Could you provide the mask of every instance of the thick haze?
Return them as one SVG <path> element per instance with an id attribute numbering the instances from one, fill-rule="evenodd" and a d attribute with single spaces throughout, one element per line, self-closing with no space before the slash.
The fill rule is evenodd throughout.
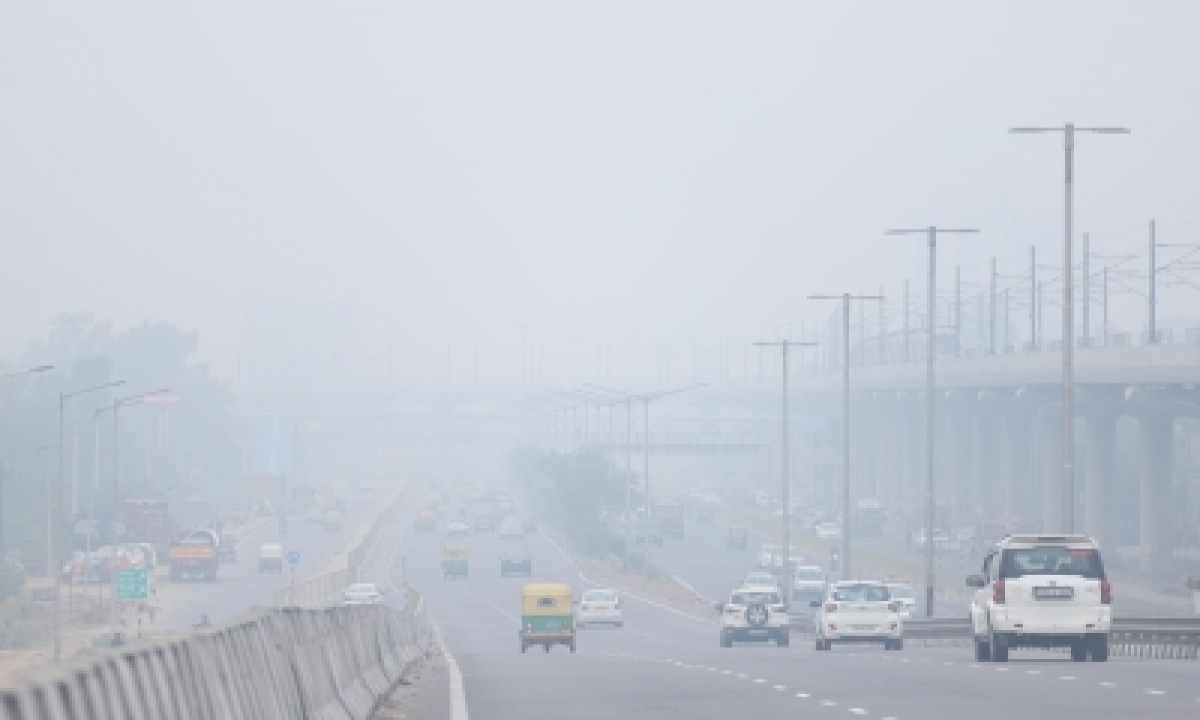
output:
<path id="1" fill-rule="evenodd" d="M 966 278 L 980 280 L 993 253 L 1004 272 L 1023 273 L 1030 243 L 1045 263 L 1061 263 L 1062 144 L 1059 136 L 1012 137 L 1013 125 L 1124 125 L 1130 137 L 1082 136 L 1078 142 L 1077 229 L 1092 232 L 1098 251 L 1142 251 L 1151 216 L 1164 242 L 1191 242 L 1200 224 L 1195 183 L 1200 158 L 1199 7 L 1189 3 L 573 3 L 342 3 L 60 4 L 26 2 L 0 6 L 0 355 L 12 357 L 62 312 L 88 311 L 127 327 L 150 317 L 200 331 L 200 353 L 228 376 L 244 350 L 246 303 L 266 299 L 301 307 L 339 307 L 361 324 L 361 353 L 374 357 L 393 347 L 403 374 L 438 377 L 450 355 L 478 352 L 487 378 L 515 379 L 523 343 L 545 346 L 546 375 L 566 378 L 568 361 L 594 363 L 597 345 L 646 358 L 651 343 L 741 343 L 824 318 L 831 308 L 802 300 L 813 292 L 896 290 L 907 276 L 921 292 L 921 239 L 883 238 L 886 228 L 949 223 L 983 228 L 975 240 L 947 240 L 942 269 L 962 261 Z M 1184 314 L 1199 290 L 1168 292 L 1162 314 Z M 1140 298 L 1124 295 L 1129 329 L 1140 329 Z"/>

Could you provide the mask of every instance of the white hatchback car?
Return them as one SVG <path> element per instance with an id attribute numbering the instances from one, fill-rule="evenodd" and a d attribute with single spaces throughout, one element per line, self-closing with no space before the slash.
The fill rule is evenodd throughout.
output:
<path id="1" fill-rule="evenodd" d="M 374 583 L 356 583 L 347 587 L 343 595 L 343 605 L 366 605 L 379 604 L 382 600 L 382 595 Z"/>
<path id="2" fill-rule="evenodd" d="M 830 585 L 824 601 L 813 601 L 810 605 L 819 609 L 815 616 L 816 651 L 830 650 L 833 643 L 882 643 L 886 650 L 901 650 L 903 646 L 903 620 L 901 616 L 899 603 L 892 599 L 887 587 L 882 582 L 870 581 L 841 581 Z"/>
<path id="3" fill-rule="evenodd" d="M 1109 654 L 1112 592 L 1104 571 L 1099 547 L 1093 538 L 1085 535 L 1010 535 L 1000 542 L 985 557 L 982 574 L 969 576 L 966 584 L 975 589 L 970 608 L 976 660 L 1006 662 L 1012 647 L 1068 647 L 1073 661 L 1107 661 Z"/>
<path id="4" fill-rule="evenodd" d="M 789 616 L 778 588 L 774 586 L 743 586 L 732 592 L 728 602 L 720 605 L 720 647 L 732 647 L 733 641 L 765 641 L 774 640 L 778 647 L 787 647 L 790 643 Z"/>
<path id="5" fill-rule="evenodd" d="M 579 608 L 576 618 L 576 626 L 581 627 L 586 625 L 609 624 L 618 627 L 623 627 L 623 616 L 620 599 L 616 592 L 610 589 L 592 589 L 584 592 L 579 603 Z"/>

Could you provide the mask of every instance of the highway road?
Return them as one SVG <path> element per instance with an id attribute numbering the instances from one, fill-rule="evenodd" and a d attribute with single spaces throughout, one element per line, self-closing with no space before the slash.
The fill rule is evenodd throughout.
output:
<path id="1" fill-rule="evenodd" d="M 626 595 L 624 629 L 581 629 L 576 655 L 559 646 L 547 654 L 537 649 L 521 655 L 518 644 L 518 592 L 525 579 L 499 578 L 496 557 L 506 544 L 525 544 L 535 554 L 534 580 L 568 582 L 577 592 L 589 586 L 566 556 L 543 534 L 503 543 L 493 535 L 470 537 L 471 575 L 466 581 L 443 581 L 438 563 L 445 540 L 441 533 L 413 533 L 405 525 L 392 568 L 393 581 L 399 586 L 404 558 L 409 582 L 424 593 L 428 607 L 462 673 L 467 709 L 475 720 L 511 720 L 537 718 L 713 718 L 803 716 L 807 717 L 938 718 L 1195 718 L 1200 711 L 1200 662 L 1114 659 L 1107 663 L 1072 663 L 1060 654 L 1014 650 L 1012 663 L 1000 665 L 973 662 L 969 648 L 908 648 L 896 653 L 872 647 L 838 647 L 820 654 L 804 641 L 783 649 L 770 645 L 718 646 L 716 619 L 698 619 Z M 741 561 L 723 561 L 729 551 L 716 552 L 701 533 L 667 552 L 674 559 L 692 558 L 694 569 L 710 568 L 737 580 Z M 723 594 L 722 579 L 699 573 L 694 580 L 702 593 Z"/>
<path id="2" fill-rule="evenodd" d="M 301 560 L 296 569 L 296 581 L 317 572 L 349 542 L 362 525 L 370 520 L 377 508 L 360 507 L 349 502 L 340 531 L 329 532 L 319 525 L 304 523 L 302 518 L 289 518 L 289 533 L 287 537 L 280 537 L 277 522 L 268 523 L 257 531 L 241 538 L 238 562 L 221 565 L 216 582 L 186 581 L 173 582 L 162 580 L 158 582 L 158 602 L 162 609 L 158 620 L 147 632 L 158 633 L 183 633 L 191 630 L 203 613 L 215 624 L 231 619 L 253 607 L 272 605 L 275 590 L 290 583 L 289 567 L 282 575 L 258 574 L 258 557 L 260 544 L 271 542 L 281 543 L 287 551 L 299 551 Z"/>

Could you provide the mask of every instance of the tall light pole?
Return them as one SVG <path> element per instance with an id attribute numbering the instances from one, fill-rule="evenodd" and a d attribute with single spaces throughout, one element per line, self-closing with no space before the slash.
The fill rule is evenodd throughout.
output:
<path id="1" fill-rule="evenodd" d="M 762 347 L 779 347 L 782 355 L 781 442 L 781 476 L 783 512 L 782 519 L 783 530 L 782 539 L 784 557 L 782 581 L 785 605 L 790 605 L 792 596 L 794 590 L 791 571 L 790 518 L 789 427 L 788 417 L 789 413 L 788 392 L 789 367 L 788 363 L 790 347 L 816 346 L 814 342 L 801 342 L 786 339 L 775 342 L 759 342 L 753 344 Z"/>
<path id="2" fill-rule="evenodd" d="M 935 585 L 933 528 L 935 517 L 934 491 L 935 487 L 935 450 L 936 406 L 935 399 L 936 333 L 936 257 L 937 237 L 939 233 L 969 234 L 978 233 L 978 229 L 949 229 L 930 226 L 924 229 L 899 229 L 886 231 L 885 235 L 927 234 L 928 251 L 927 343 L 926 402 L 926 476 L 925 499 L 925 576 L 926 616 L 932 617 Z"/>
<path id="3" fill-rule="evenodd" d="M 1074 480 L 1074 378 L 1073 353 L 1074 345 L 1072 261 L 1073 229 L 1073 172 L 1074 136 L 1077 131 L 1100 134 L 1130 134 L 1129 128 L 1108 127 L 1076 128 L 1072 122 L 1060 127 L 1019 127 L 1008 130 L 1011 134 L 1063 133 L 1065 156 L 1065 191 L 1063 265 L 1064 271 L 1062 313 L 1062 481 L 1062 512 L 1063 532 L 1074 533 L 1074 504 L 1075 499 Z"/>
<path id="4" fill-rule="evenodd" d="M 65 407 L 68 400 L 82 395 L 116 387 L 124 384 L 124 379 L 69 392 L 60 392 L 59 415 L 58 460 L 57 483 L 47 483 L 47 489 L 51 497 L 49 519 L 49 569 L 55 581 L 54 634 L 54 661 L 61 659 L 61 622 L 60 617 L 61 573 L 57 565 L 59 560 L 58 531 L 56 515 L 60 514 L 59 502 L 62 488 L 64 484 L 64 460 L 63 456 L 65 416 Z"/>
<path id="5" fill-rule="evenodd" d="M 840 295 L 810 295 L 809 300 L 839 300 L 842 304 L 843 355 L 842 412 L 842 451 L 843 456 L 842 469 L 842 504 L 843 518 L 841 531 L 842 537 L 842 548 L 841 571 L 843 579 L 851 579 L 852 568 L 851 559 L 851 539 L 852 516 L 850 482 L 850 399 L 850 336 L 849 325 L 851 300 L 874 300 L 883 301 L 884 297 L 880 295 L 853 295 L 845 293 Z"/>

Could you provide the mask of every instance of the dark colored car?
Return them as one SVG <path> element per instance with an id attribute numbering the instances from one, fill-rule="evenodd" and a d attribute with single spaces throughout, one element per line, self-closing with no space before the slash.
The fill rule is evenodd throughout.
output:
<path id="1" fill-rule="evenodd" d="M 531 555 L 527 550 L 517 549 L 504 551 L 500 556 L 500 575 L 503 577 L 519 574 L 526 576 L 531 576 L 532 572 L 532 559 Z"/>

